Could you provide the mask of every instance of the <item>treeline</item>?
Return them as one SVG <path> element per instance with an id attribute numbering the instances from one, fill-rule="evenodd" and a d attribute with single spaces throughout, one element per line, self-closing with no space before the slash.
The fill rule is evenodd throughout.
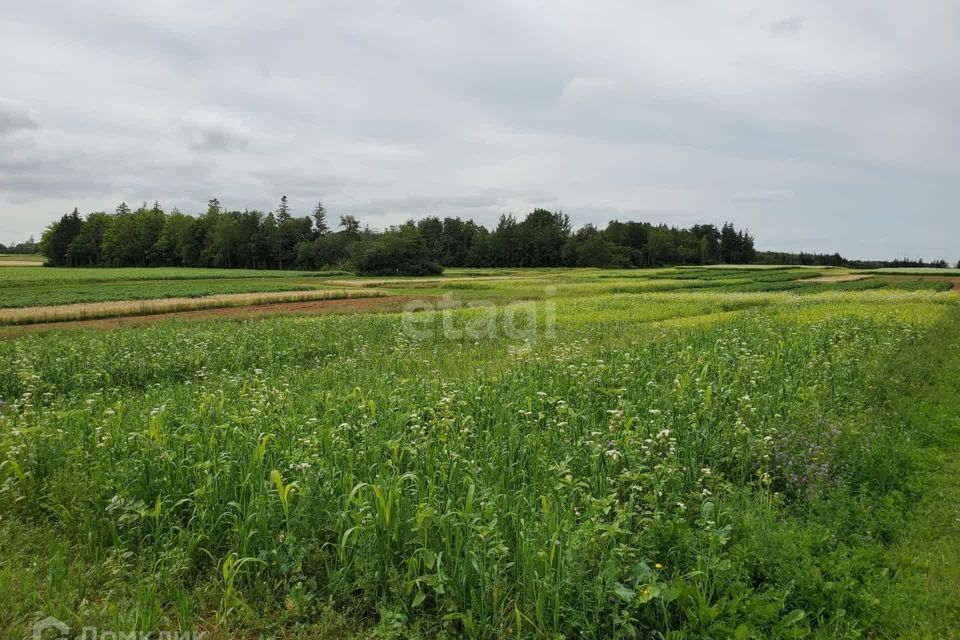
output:
<path id="1" fill-rule="evenodd" d="M 350 215 L 341 216 L 336 231 L 328 224 L 326 210 L 319 202 L 310 217 L 293 217 L 284 195 L 275 212 L 226 211 L 215 198 L 209 202 L 206 213 L 196 216 L 165 210 L 157 203 L 131 210 L 124 202 L 113 213 L 95 212 L 82 217 L 76 209 L 50 225 L 44 233 L 39 247 L 50 266 L 185 266 L 262 269 L 304 269 L 347 268 L 363 274 L 423 275 L 440 273 L 443 267 L 558 267 L 562 266 L 633 267 L 720 263 L 743 264 L 754 262 L 758 256 L 751 235 L 732 226 L 696 225 L 688 229 L 628 221 L 611 221 L 603 230 L 590 224 L 574 231 L 567 215 L 538 208 L 521 220 L 511 215 L 502 215 L 494 230 L 456 217 L 428 217 L 376 232 Z"/>
<path id="2" fill-rule="evenodd" d="M 849 260 L 842 257 L 839 253 L 829 254 L 807 253 L 803 252 L 797 253 L 762 251 L 757 253 L 756 264 L 779 265 L 834 266 L 861 269 L 900 268 L 950 268 L 950 264 L 944 259 L 928 262 L 921 259 L 912 259 L 906 258 L 890 260 Z M 960 260 L 956 264 L 956 268 L 960 269 Z"/>
<path id="3" fill-rule="evenodd" d="M 799 252 L 800 253 L 784 252 L 762 251 L 757 253 L 756 264 L 773 265 L 829 266 L 847 266 L 849 262 L 838 253 L 830 254 L 826 254 Z"/>
<path id="4" fill-rule="evenodd" d="M 945 260 L 939 260 L 927 262 L 922 259 L 912 259 L 906 258 L 890 260 L 849 260 L 844 258 L 838 253 L 831 254 L 775 252 L 763 251 L 757 253 L 756 264 L 781 265 L 828 266 L 846 267 L 860 269 L 897 268 L 950 268 L 950 264 Z M 960 261 L 956 266 L 960 270 Z"/>
<path id="5" fill-rule="evenodd" d="M 378 233 L 364 227 L 352 216 L 340 217 L 340 231 L 331 232 L 324 207 L 319 202 L 311 217 L 293 217 L 284 195 L 276 212 L 226 211 L 215 198 L 209 202 L 207 211 L 199 216 L 188 215 L 175 210 L 167 214 L 158 203 L 132 210 L 123 202 L 114 213 L 95 212 L 82 217 L 76 209 L 50 225 L 41 237 L 40 248 L 49 266 L 83 266 L 138 267 L 167 266 L 266 269 L 311 269 L 346 266 L 363 273 L 418 275 L 440 273 L 443 269 L 430 261 L 415 226 L 403 225 Z"/>
<path id="6" fill-rule="evenodd" d="M 35 242 L 33 237 L 25 242 L 14 244 L 7 246 L 0 242 L 0 254 L 34 255 L 39 253 L 39 245 Z"/>
<path id="7" fill-rule="evenodd" d="M 854 260 L 848 261 L 847 266 L 860 269 L 899 268 L 941 268 L 943 269 L 950 268 L 950 264 L 945 260 L 941 259 L 935 261 L 927 262 L 922 259 L 901 258 L 892 260 L 882 261 L 872 261 Z M 960 260 L 956 264 L 956 268 L 960 270 Z"/>
<path id="8" fill-rule="evenodd" d="M 573 232 L 568 215 L 537 209 L 521 221 L 512 216 L 502 216 L 494 230 L 455 218 L 426 217 L 416 224 L 432 259 L 446 266 L 540 267 L 632 267 L 724 263 L 750 263 L 755 257 L 754 240 L 749 234 L 728 224 L 719 229 L 713 225 L 698 225 L 685 229 L 641 222 L 611 221 L 603 230 L 589 224 Z"/>

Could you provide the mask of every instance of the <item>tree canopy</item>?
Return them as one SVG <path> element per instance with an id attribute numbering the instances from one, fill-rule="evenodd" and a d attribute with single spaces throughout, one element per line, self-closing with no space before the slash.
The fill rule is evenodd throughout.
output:
<path id="1" fill-rule="evenodd" d="M 441 267 L 649 267 L 681 265 L 773 263 L 832 265 L 851 264 L 838 254 L 793 254 L 756 251 L 752 235 L 731 225 L 697 224 L 687 228 L 645 222 L 612 220 L 603 228 L 589 224 L 575 230 L 566 214 L 538 208 L 521 219 L 504 214 L 492 229 L 462 218 L 429 216 L 377 232 L 362 224 L 354 214 L 339 214 L 339 226 L 334 230 L 327 225 L 328 211 L 319 201 L 309 215 L 297 218 L 283 195 L 276 212 L 226 210 L 215 197 L 209 201 L 206 212 L 193 216 L 175 210 L 166 213 L 158 202 L 133 209 L 123 202 L 112 212 L 93 212 L 83 216 L 75 209 L 47 227 L 39 246 L 51 266 L 175 266 L 274 269 L 348 268 L 359 273 L 413 275 L 440 273 Z"/>

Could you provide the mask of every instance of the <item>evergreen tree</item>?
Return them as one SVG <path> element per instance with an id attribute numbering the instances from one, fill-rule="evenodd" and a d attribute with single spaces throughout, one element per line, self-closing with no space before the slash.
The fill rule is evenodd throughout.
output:
<path id="1" fill-rule="evenodd" d="M 280 200 L 276 215 L 277 223 L 282 224 L 291 218 L 291 214 L 286 195 L 283 195 Z"/>
<path id="2" fill-rule="evenodd" d="M 355 237 L 360 235 L 360 223 L 353 215 L 340 216 L 340 225 L 345 230 L 342 232 L 349 236 L 353 236 Z"/>
<path id="3" fill-rule="evenodd" d="M 318 235 L 325 235 L 330 231 L 326 221 L 327 212 L 322 202 L 318 202 L 313 212 L 313 218 L 315 229 Z"/>
<path id="4" fill-rule="evenodd" d="M 70 246 L 81 233 L 84 223 L 76 207 L 72 213 L 63 215 L 59 222 L 52 223 L 43 234 L 41 241 L 41 251 L 50 265 L 55 266 L 76 266 L 68 262 L 71 258 L 69 251 Z"/>

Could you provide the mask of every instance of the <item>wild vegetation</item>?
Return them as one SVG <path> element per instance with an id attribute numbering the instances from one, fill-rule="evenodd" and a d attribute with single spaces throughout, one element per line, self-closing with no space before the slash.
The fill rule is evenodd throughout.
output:
<path id="1" fill-rule="evenodd" d="M 520 637 L 665 638 L 948 637 L 957 633 L 956 569 L 937 559 L 956 556 L 955 513 L 932 492 L 958 490 L 946 464 L 958 430 L 955 373 L 960 365 L 960 312 L 954 292 L 900 290 L 880 276 L 848 282 L 806 283 L 821 271 L 786 269 L 668 269 L 656 271 L 454 271 L 436 279 L 347 279 L 357 289 L 421 294 L 434 307 L 411 316 L 387 314 L 155 325 L 104 332 L 65 332 L 0 341 L 0 628 L 21 630 L 43 615 L 113 630 L 203 629 L 213 637 Z M 847 290 L 860 282 L 880 282 L 880 290 Z"/>

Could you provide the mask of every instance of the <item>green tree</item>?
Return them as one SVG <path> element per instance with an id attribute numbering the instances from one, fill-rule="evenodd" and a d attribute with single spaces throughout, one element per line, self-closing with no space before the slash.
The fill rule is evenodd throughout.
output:
<path id="1" fill-rule="evenodd" d="M 675 252 L 675 247 L 673 237 L 669 229 L 664 225 L 650 229 L 648 236 L 647 251 L 647 258 L 649 266 L 656 266 L 670 264 L 674 258 Z"/>
<path id="2" fill-rule="evenodd" d="M 72 213 L 63 215 L 60 220 L 48 226 L 41 239 L 41 251 L 45 257 L 47 264 L 54 266 L 71 266 L 68 261 L 68 251 L 75 238 L 82 233 L 83 221 L 76 207 Z"/>
<path id="3" fill-rule="evenodd" d="M 734 227 L 731 223 L 725 223 L 721 229 L 720 244 L 720 257 L 723 262 L 729 264 L 733 264 L 739 262 L 740 250 L 740 245 L 738 236 Z"/>
<path id="4" fill-rule="evenodd" d="M 319 236 L 329 233 L 329 228 L 327 222 L 327 213 L 325 208 L 321 202 L 318 202 L 313 212 L 313 218 L 315 230 Z"/>
<path id="5" fill-rule="evenodd" d="M 292 267 L 296 254 L 296 245 L 302 241 L 309 240 L 312 236 L 312 224 L 310 218 L 305 217 L 303 218 L 290 218 L 279 224 L 279 232 L 281 245 L 282 259 L 285 264 Z"/>
<path id="6" fill-rule="evenodd" d="M 614 255 L 603 235 L 592 225 L 587 225 L 578 231 L 572 239 L 575 255 L 566 257 L 565 263 L 569 264 L 573 257 L 573 266 L 584 267 L 610 267 L 614 261 Z"/>
<path id="7" fill-rule="evenodd" d="M 444 223 L 438 218 L 434 216 L 428 216 L 417 222 L 417 228 L 426 247 L 431 260 L 439 263 L 444 261 L 446 238 Z"/>
<path id="8" fill-rule="evenodd" d="M 340 217 L 340 227 L 342 227 L 345 234 L 352 237 L 359 237 L 360 233 L 360 223 L 353 215 L 345 215 Z"/>
<path id="9" fill-rule="evenodd" d="M 266 263 L 272 268 L 276 268 L 280 267 L 280 237 L 279 230 L 276 219 L 272 212 L 266 215 L 264 219 L 261 231 L 261 241 L 258 246 L 261 253 L 265 248 L 266 254 Z M 264 257 L 262 252 L 260 257 Z"/>
<path id="10" fill-rule="evenodd" d="M 168 266 L 189 266 L 197 264 L 199 257 L 199 252 L 195 250 L 195 244 L 193 240 L 193 228 L 196 222 L 195 218 L 185 215 L 174 209 L 166 218 L 162 231 L 154 247 L 154 253 L 159 263 Z"/>
<path id="11" fill-rule="evenodd" d="M 562 251 L 571 230 L 569 218 L 561 212 L 554 213 L 544 209 L 534 209 L 517 228 L 516 239 L 519 251 L 521 264 L 516 266 L 533 267 L 553 267 L 562 265 Z"/>
<path id="12" fill-rule="evenodd" d="M 278 225 L 281 225 L 291 218 L 291 214 L 286 195 L 282 195 L 277 210 L 277 214 L 276 216 Z"/>
<path id="13" fill-rule="evenodd" d="M 721 232 L 713 224 L 698 224 L 691 227 L 691 232 L 698 240 L 698 248 L 699 260 L 701 264 L 705 264 L 719 261 L 721 257 L 720 242 L 721 244 Z"/>
<path id="14" fill-rule="evenodd" d="M 514 215 L 501 215 L 496 228 L 491 234 L 489 242 L 489 250 L 490 266 L 519 266 L 520 260 L 520 249 L 518 245 L 519 235 L 519 225 Z"/>
<path id="15" fill-rule="evenodd" d="M 343 233 L 328 233 L 307 241 L 302 242 L 297 245 L 297 267 L 305 269 L 317 269 L 348 266 L 350 261 L 350 252 L 351 240 Z"/>
<path id="16" fill-rule="evenodd" d="M 68 248 L 68 262 L 72 265 L 78 265 L 95 266 L 101 264 L 102 260 L 101 249 L 104 233 L 111 220 L 111 216 L 104 212 L 95 212 L 87 216 L 80 232 L 73 240 Z"/>
<path id="17" fill-rule="evenodd" d="M 236 217 L 227 213 L 218 216 L 213 230 L 212 243 L 210 253 L 213 262 L 213 266 L 230 268 L 235 266 L 235 260 L 240 248 L 240 230 Z"/>
<path id="18" fill-rule="evenodd" d="M 416 226 L 411 222 L 399 228 L 391 229 L 374 238 L 355 243 L 352 249 L 352 261 L 358 273 L 365 275 L 404 275 L 409 276 L 432 275 L 442 273 L 442 268 L 429 260 L 429 254 Z"/>

